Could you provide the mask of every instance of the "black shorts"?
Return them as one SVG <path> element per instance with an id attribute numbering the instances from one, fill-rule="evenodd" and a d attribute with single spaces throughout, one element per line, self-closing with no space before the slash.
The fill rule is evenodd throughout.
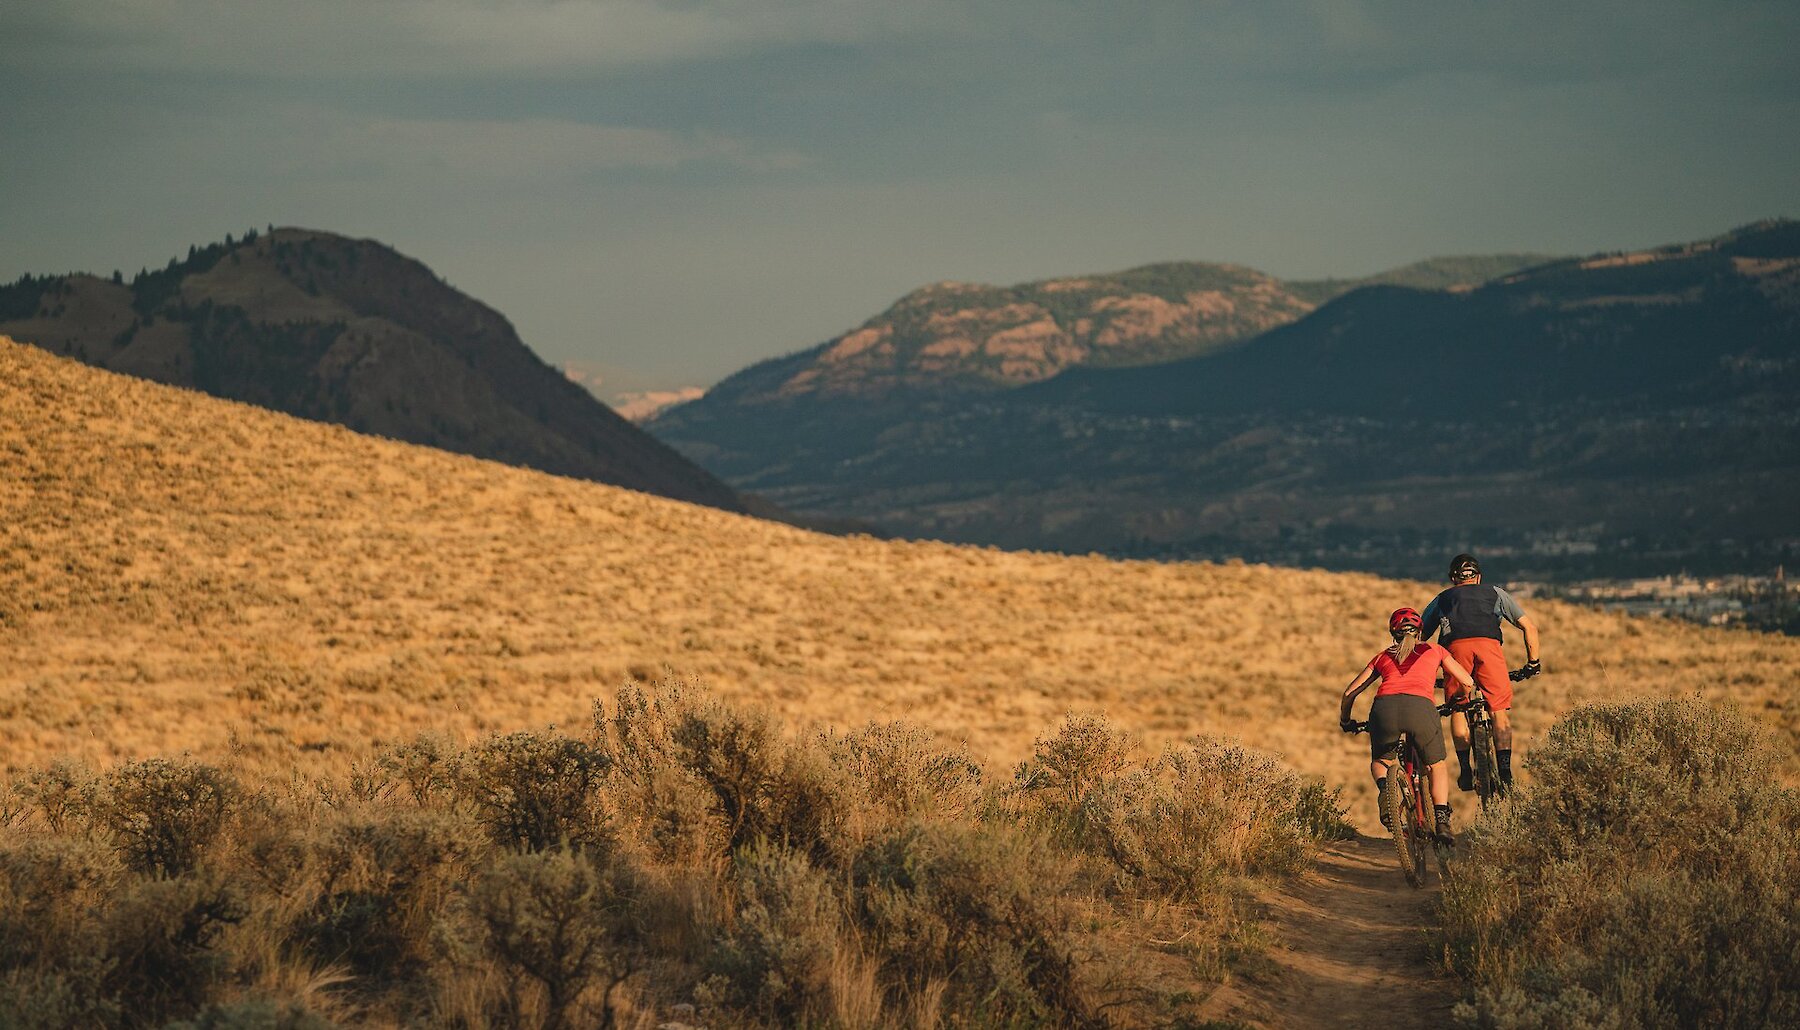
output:
<path id="1" fill-rule="evenodd" d="M 1444 761 L 1446 757 L 1441 720 L 1435 704 L 1427 698 L 1413 694 L 1391 694 L 1376 698 L 1370 711 L 1368 726 L 1372 760 L 1384 757 L 1393 750 L 1403 731 L 1411 735 L 1426 765 Z"/>

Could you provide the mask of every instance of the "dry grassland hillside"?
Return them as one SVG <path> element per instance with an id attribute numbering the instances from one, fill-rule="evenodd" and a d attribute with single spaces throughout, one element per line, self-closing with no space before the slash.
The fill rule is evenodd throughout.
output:
<path id="1" fill-rule="evenodd" d="M 708 683 L 723 698 L 766 702 L 797 723 L 858 724 L 902 716 L 957 738 L 996 762 L 1016 759 L 1067 710 L 1101 710 L 1152 746 L 1201 730 L 1237 735 L 1335 783 L 1359 779 L 1364 745 L 1335 731 L 1336 692 L 1384 642 L 1384 612 L 1429 599 L 1422 584 L 1247 565 L 1134 563 L 820 535 L 728 513 L 370 437 L 101 371 L 0 339 L 0 762 L 13 771 L 65 756 L 100 763 L 183 750 L 242 769 L 340 771 L 379 744 L 438 730 L 465 741 L 489 731 L 576 724 L 625 680 L 676 676 Z M 1532 606 L 1544 629 L 1547 674 L 1523 690 L 1519 721 L 1529 741 L 1577 701 L 1635 693 L 1733 699 L 1793 741 L 1800 737 L 1800 640 L 1644 622 L 1548 603 Z"/>

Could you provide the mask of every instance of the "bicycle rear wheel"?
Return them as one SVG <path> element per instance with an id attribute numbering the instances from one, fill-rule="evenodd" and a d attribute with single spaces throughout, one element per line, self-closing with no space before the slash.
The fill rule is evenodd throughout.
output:
<path id="1" fill-rule="evenodd" d="M 1412 840 L 1413 817 L 1403 769 L 1396 763 L 1390 772 L 1387 781 L 1382 790 L 1380 801 L 1393 837 L 1400 865 L 1409 884 L 1420 886 Z"/>
<path id="2" fill-rule="evenodd" d="M 1471 727 L 1471 750 L 1474 767 L 1474 777 L 1478 796 L 1484 811 L 1499 798 L 1501 789 L 1494 731 L 1490 722 L 1484 721 Z"/>

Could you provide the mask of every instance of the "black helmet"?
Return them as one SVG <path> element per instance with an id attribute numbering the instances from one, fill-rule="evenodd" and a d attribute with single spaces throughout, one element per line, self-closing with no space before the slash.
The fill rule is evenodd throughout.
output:
<path id="1" fill-rule="evenodd" d="M 1449 575 L 1450 579 L 1461 579 L 1466 575 L 1481 576 L 1481 567 L 1479 561 L 1471 554 L 1463 553 L 1457 555 L 1450 564 Z"/>

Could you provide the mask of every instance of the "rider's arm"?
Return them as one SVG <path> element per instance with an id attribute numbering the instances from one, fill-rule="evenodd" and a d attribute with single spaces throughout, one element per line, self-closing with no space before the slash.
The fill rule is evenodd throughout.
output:
<path id="1" fill-rule="evenodd" d="M 1422 613 L 1421 640 L 1430 641 L 1437 637 L 1439 628 L 1438 624 L 1441 618 L 1439 611 L 1439 600 L 1440 594 L 1429 603 Z"/>
<path id="2" fill-rule="evenodd" d="M 1537 662 L 1539 657 L 1539 641 L 1538 630 L 1534 621 L 1529 618 L 1511 595 L 1503 589 L 1496 588 L 1497 612 L 1504 618 L 1520 630 L 1524 636 L 1527 662 Z"/>
<path id="3" fill-rule="evenodd" d="M 1454 680 L 1460 683 L 1465 693 L 1473 688 L 1474 682 L 1470 673 L 1465 670 L 1454 658 L 1446 655 L 1442 662 L 1442 666 Z"/>
<path id="4" fill-rule="evenodd" d="M 1350 720 L 1352 706 L 1357 696 L 1377 679 L 1378 675 L 1372 666 L 1361 671 L 1349 684 L 1343 693 L 1340 712 L 1340 723 Z"/>
<path id="5" fill-rule="evenodd" d="M 1534 621 L 1527 616 L 1522 615 L 1516 623 L 1524 635 L 1527 663 L 1536 663 L 1539 659 L 1539 638 L 1538 629 Z"/>

